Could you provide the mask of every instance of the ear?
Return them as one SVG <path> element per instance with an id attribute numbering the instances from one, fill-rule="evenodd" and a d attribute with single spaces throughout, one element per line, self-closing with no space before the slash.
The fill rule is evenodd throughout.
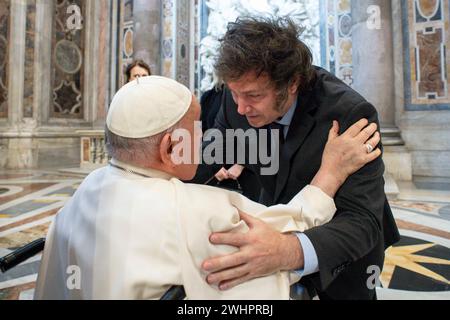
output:
<path id="1" fill-rule="evenodd" d="M 173 167 L 174 167 L 174 164 L 172 160 L 172 140 L 171 135 L 168 133 L 163 136 L 163 137 L 160 144 L 159 150 L 162 163 L 168 166 Z"/>
<path id="2" fill-rule="evenodd" d="M 300 77 L 298 76 L 296 76 L 290 85 L 288 89 L 290 94 L 295 94 L 299 91 L 298 90 L 300 83 Z"/>

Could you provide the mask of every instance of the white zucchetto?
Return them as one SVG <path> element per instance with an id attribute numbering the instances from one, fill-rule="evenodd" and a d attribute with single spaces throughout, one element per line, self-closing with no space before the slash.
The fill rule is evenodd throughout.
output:
<path id="1" fill-rule="evenodd" d="M 192 94 L 188 88 L 172 79 L 159 76 L 150 76 L 146 77 L 141 77 L 123 86 L 115 95 L 110 105 L 107 116 L 106 123 L 109 130 L 116 135 L 127 138 L 144 138 L 156 135 L 168 129 L 177 123 L 187 112 L 192 101 Z"/>

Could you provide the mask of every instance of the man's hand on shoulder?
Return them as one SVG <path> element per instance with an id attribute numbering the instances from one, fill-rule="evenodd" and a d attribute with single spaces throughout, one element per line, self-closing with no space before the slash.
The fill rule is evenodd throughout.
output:
<path id="1" fill-rule="evenodd" d="M 250 216 L 240 211 L 241 219 L 247 223 L 249 230 L 247 233 L 216 233 L 211 235 L 210 240 L 213 244 L 231 245 L 239 248 L 239 251 L 233 254 L 206 260 L 202 265 L 203 270 L 210 272 L 207 278 L 207 283 L 219 285 L 220 290 L 227 290 L 252 279 L 269 275 L 282 270 L 291 270 L 303 268 L 304 261 L 302 248 L 296 235 L 292 234 L 282 234 L 277 231 L 259 219 Z"/>
<path id="2" fill-rule="evenodd" d="M 339 125 L 335 120 L 330 131 L 327 143 L 324 150 L 321 166 L 311 183 L 313 185 L 319 188 L 333 198 L 339 189 L 348 177 L 360 169 L 368 163 L 373 161 L 381 155 L 381 150 L 377 147 L 380 141 L 380 136 L 377 125 L 374 123 L 369 124 L 368 119 L 361 119 L 340 135 L 338 134 L 339 130 Z M 370 146 L 370 151 L 367 146 Z"/>

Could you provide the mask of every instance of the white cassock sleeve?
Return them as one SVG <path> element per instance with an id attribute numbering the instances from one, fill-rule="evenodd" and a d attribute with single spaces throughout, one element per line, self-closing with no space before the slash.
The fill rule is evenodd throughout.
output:
<path id="1" fill-rule="evenodd" d="M 280 232 L 301 232 L 307 229 L 327 223 L 331 220 L 336 210 L 333 199 L 314 186 L 307 186 L 286 205 L 279 205 L 267 207 L 252 201 L 237 193 L 205 186 L 185 184 L 174 179 L 176 190 L 176 199 L 178 206 L 180 245 L 180 255 L 184 287 L 188 299 L 235 300 L 270 300 L 289 299 L 290 284 L 299 280 L 292 272 L 279 272 L 266 277 L 251 280 L 228 291 L 220 291 L 217 287 L 208 285 L 205 279 L 207 275 L 201 268 L 201 264 L 205 259 L 229 254 L 238 251 L 235 247 L 220 245 L 212 245 L 209 241 L 210 234 L 214 232 L 247 232 L 248 228 L 245 222 L 240 220 L 237 208 L 264 221 Z"/>

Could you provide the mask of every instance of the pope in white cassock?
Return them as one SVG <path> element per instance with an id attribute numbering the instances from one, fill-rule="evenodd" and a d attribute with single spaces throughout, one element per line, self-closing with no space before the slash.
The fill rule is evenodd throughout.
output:
<path id="1" fill-rule="evenodd" d="M 106 131 L 109 152 L 113 159 L 109 165 L 93 172 L 83 181 L 73 197 L 57 215 L 50 227 L 36 286 L 35 299 L 159 299 L 172 285 L 183 285 L 188 299 L 289 299 L 290 283 L 298 280 L 294 273 L 283 271 L 247 282 L 225 292 L 208 285 L 200 267 L 203 260 L 210 257 L 223 255 L 236 251 L 234 247 L 212 245 L 209 241 L 210 233 L 233 230 L 238 233 L 245 233 L 251 225 L 245 212 L 269 223 L 285 237 L 296 237 L 290 232 L 299 231 L 326 223 L 331 219 L 335 211 L 333 198 L 341 183 L 329 178 L 333 174 L 323 163 L 333 163 L 334 168 L 349 168 L 349 172 L 358 170 L 367 161 L 346 161 L 338 153 L 356 154 L 365 152 L 363 147 L 341 142 L 336 125 L 332 128 L 320 171 L 310 185 L 304 188 L 289 204 L 266 207 L 251 201 L 237 193 L 206 186 L 187 184 L 180 181 L 192 179 L 197 167 L 195 162 L 178 164 L 173 154 L 179 142 L 172 135 L 178 129 L 188 130 L 192 137 L 190 143 L 193 148 L 198 148 L 201 134 L 196 133 L 194 122 L 199 119 L 200 108 L 196 99 L 186 87 L 173 80 L 156 76 L 149 76 L 127 84 L 116 94 L 109 108 Z M 290 260 L 291 249 L 280 245 L 280 256 Z"/>

